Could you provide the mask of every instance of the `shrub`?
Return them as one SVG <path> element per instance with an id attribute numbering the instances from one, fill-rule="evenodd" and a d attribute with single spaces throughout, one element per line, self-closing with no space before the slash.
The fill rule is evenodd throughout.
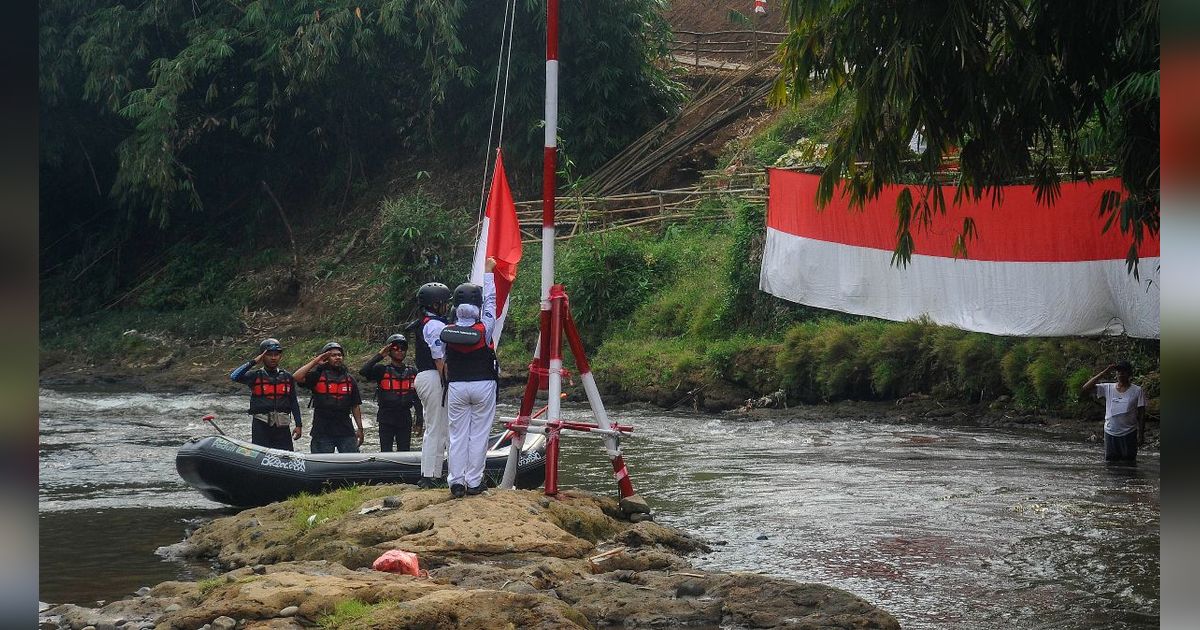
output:
<path id="1" fill-rule="evenodd" d="M 1036 358 L 1027 366 L 1025 372 L 1033 391 L 1036 395 L 1038 402 L 1045 408 L 1056 406 L 1061 400 L 1065 384 L 1061 358 L 1052 342 L 1045 342 Z"/>
<path id="2" fill-rule="evenodd" d="M 870 366 L 870 380 L 872 393 L 879 397 L 898 397 L 927 388 L 928 368 L 921 352 L 921 342 L 929 327 L 919 322 L 904 322 L 893 325 L 885 326 L 876 337 L 867 340 L 864 350 L 867 354 L 867 361 Z"/>
<path id="3" fill-rule="evenodd" d="M 627 231 L 582 236 L 575 238 L 559 259 L 558 270 L 571 299 L 571 310 L 586 344 L 594 347 L 605 337 L 615 323 L 622 321 L 649 299 L 674 273 L 674 260 L 668 253 L 652 251 L 646 238 Z"/>
<path id="4" fill-rule="evenodd" d="M 975 333 L 971 333 L 956 342 L 954 350 L 958 387 L 968 400 L 983 401 L 990 393 L 993 397 L 1003 391 L 1003 382 L 1000 372 L 1003 342 L 1001 338 Z"/>
<path id="5" fill-rule="evenodd" d="M 418 287 L 426 282 L 438 281 L 448 284 L 452 288 L 456 283 L 454 279 L 465 279 L 469 274 L 473 243 L 476 235 L 472 230 L 463 230 L 464 226 L 474 226 L 475 218 L 464 209 L 448 209 L 440 206 L 424 193 L 417 192 L 386 199 L 381 204 L 383 249 L 377 271 L 387 288 L 386 303 L 389 316 L 397 320 L 403 319 L 415 309 L 414 295 Z"/>

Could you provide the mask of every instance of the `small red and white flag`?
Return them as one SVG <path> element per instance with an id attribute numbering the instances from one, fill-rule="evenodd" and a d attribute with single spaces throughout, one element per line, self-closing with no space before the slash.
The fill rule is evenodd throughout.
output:
<path id="1" fill-rule="evenodd" d="M 479 239 L 474 256 L 471 275 L 471 281 L 482 286 L 485 260 L 489 257 L 496 259 L 494 274 L 497 296 L 497 318 L 493 333 L 493 342 L 498 346 L 508 309 L 508 296 L 517 271 L 517 266 L 522 256 L 522 241 L 515 206 L 502 161 L 502 155 L 498 149 L 493 178 Z"/>
<path id="2" fill-rule="evenodd" d="M 946 214 L 935 214 L 926 226 L 912 225 L 914 252 L 907 268 L 896 268 L 890 263 L 897 236 L 896 199 L 905 186 L 890 185 L 860 209 L 851 209 L 840 185 L 825 209 L 816 209 L 817 175 L 770 169 L 766 237 L 759 288 L 783 299 L 812 306 L 899 321 L 926 317 L 936 323 L 974 331 L 1013 336 L 1058 336 L 1120 334 L 1143 338 L 1159 338 L 1159 235 L 1148 235 L 1140 247 L 1140 279 L 1128 273 L 1125 259 L 1132 237 L 1115 228 L 1102 231 L 1106 218 L 1099 215 L 1100 198 L 1106 190 L 1122 191 L 1120 179 L 1063 183 L 1052 207 L 1039 202 L 1032 185 L 1004 186 L 1001 204 L 993 207 L 990 198 L 953 203 L 956 187 L 945 186 Z M 966 259 L 955 250 L 955 239 L 969 216 L 974 223 L 976 237 L 967 244 Z M 912 194 L 918 198 L 921 189 L 913 186 Z"/>
<path id="3" fill-rule="evenodd" d="M 754 0 L 754 13 L 761 16 L 767 14 L 767 4 L 766 0 Z"/>

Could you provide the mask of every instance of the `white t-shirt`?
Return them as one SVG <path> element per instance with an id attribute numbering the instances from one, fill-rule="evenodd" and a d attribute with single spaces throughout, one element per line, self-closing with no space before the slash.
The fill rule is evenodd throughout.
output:
<path id="1" fill-rule="evenodd" d="M 443 343 L 440 338 L 441 331 L 447 324 L 439 319 L 432 319 L 424 325 L 422 332 L 423 337 L 430 350 L 431 358 L 436 360 L 445 358 L 445 348 Z"/>
<path id="2" fill-rule="evenodd" d="M 1143 390 L 1140 386 L 1132 384 L 1123 392 L 1117 391 L 1117 383 L 1103 383 L 1095 385 L 1095 398 L 1104 398 L 1106 403 L 1104 432 L 1113 436 L 1124 436 L 1137 430 L 1137 408 L 1146 406 L 1146 398 Z"/>

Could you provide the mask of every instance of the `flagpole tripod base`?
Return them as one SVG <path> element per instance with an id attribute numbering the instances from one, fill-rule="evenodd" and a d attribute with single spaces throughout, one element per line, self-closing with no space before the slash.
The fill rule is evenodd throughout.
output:
<path id="1" fill-rule="evenodd" d="M 619 437 L 632 432 L 633 427 L 611 422 L 603 405 L 576 326 L 570 311 L 568 297 L 562 285 L 555 284 L 550 288 L 549 297 L 541 312 L 538 348 L 530 365 L 529 375 L 517 419 L 505 425 L 516 434 L 501 486 L 507 488 L 512 487 L 510 480 L 515 479 L 516 455 L 527 432 L 545 433 L 547 437 L 545 495 L 555 497 L 558 493 L 558 469 L 561 432 L 565 430 L 599 434 L 603 438 L 606 453 L 610 460 L 620 496 L 621 508 L 626 515 L 645 515 L 640 520 L 649 518 L 650 508 L 636 492 L 619 446 Z M 563 375 L 561 345 L 564 336 L 569 344 L 594 417 L 595 423 L 562 420 L 559 402 Z M 548 390 L 547 420 L 534 423 L 530 415 L 539 389 Z"/>

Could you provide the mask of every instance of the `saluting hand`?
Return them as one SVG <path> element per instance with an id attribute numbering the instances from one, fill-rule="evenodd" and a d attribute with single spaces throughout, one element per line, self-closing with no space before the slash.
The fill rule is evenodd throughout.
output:
<path id="1" fill-rule="evenodd" d="M 266 352 L 265 350 L 260 352 L 256 357 L 252 359 L 252 364 L 258 364 L 263 363 Z"/>
<path id="2" fill-rule="evenodd" d="M 391 348 L 391 344 L 387 344 L 381 348 L 377 353 L 381 356 L 387 356 L 389 353 Z"/>

